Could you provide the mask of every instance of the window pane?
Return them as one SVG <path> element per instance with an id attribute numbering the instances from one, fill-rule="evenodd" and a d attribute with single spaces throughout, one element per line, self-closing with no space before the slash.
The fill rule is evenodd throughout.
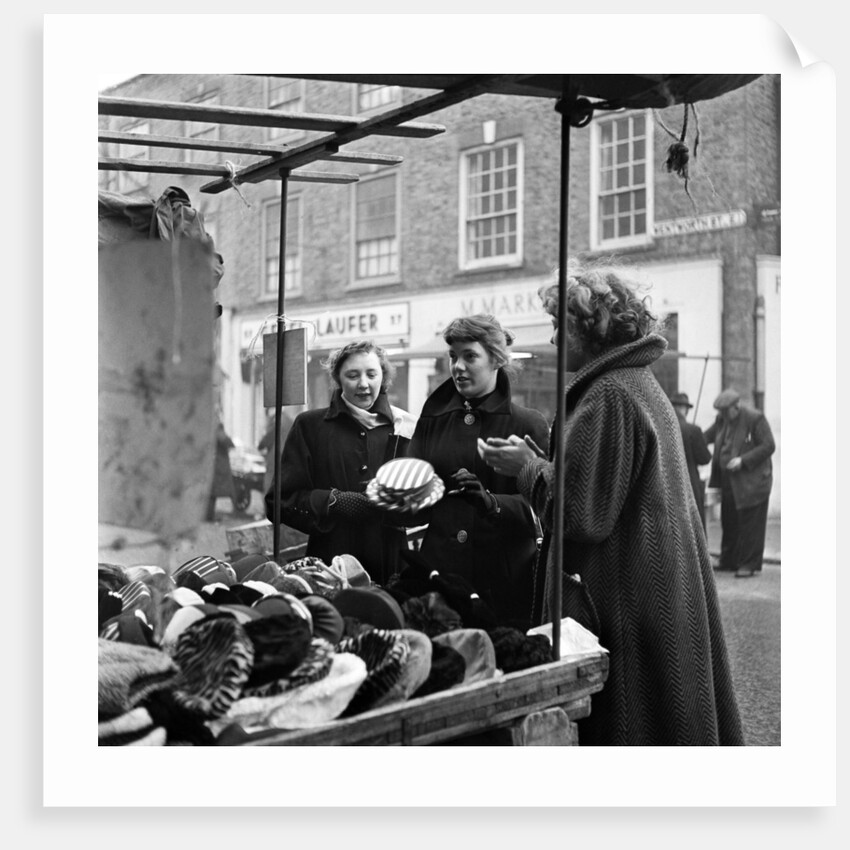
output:
<path id="1" fill-rule="evenodd" d="M 617 188 L 627 187 L 630 185 L 629 172 L 629 168 L 627 167 L 617 168 Z"/>

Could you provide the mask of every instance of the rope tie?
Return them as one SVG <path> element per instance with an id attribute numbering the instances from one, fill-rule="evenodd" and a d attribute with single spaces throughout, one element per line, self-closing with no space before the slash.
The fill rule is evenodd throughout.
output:
<path id="1" fill-rule="evenodd" d="M 686 142 L 689 111 L 693 111 L 696 128 L 693 156 L 695 161 L 699 142 L 699 129 L 698 118 L 694 104 L 684 103 L 682 131 L 678 137 L 666 126 L 657 113 L 654 113 L 657 122 L 675 141 L 667 148 L 667 156 L 664 164 L 668 173 L 675 172 L 684 182 L 684 189 L 695 211 L 698 212 L 697 207 L 689 190 L 689 183 L 690 177 L 689 172 L 690 150 Z"/>
<path id="2" fill-rule="evenodd" d="M 246 207 L 251 208 L 251 204 L 247 200 L 242 193 L 239 187 L 239 181 L 236 175 L 236 168 L 233 162 L 227 159 L 224 163 L 229 173 L 228 181 L 232 188 L 234 188 Z"/>
<path id="3" fill-rule="evenodd" d="M 254 335 L 247 350 L 243 358 L 245 361 L 262 356 L 255 351 L 258 342 L 262 336 L 269 321 L 274 320 L 276 324 L 278 318 L 282 318 L 284 323 L 284 328 L 288 324 L 306 325 L 311 333 L 308 332 L 308 347 L 315 338 L 317 331 L 315 323 L 305 320 L 290 318 L 285 315 L 273 314 L 267 314 L 263 319 L 257 331 Z"/>

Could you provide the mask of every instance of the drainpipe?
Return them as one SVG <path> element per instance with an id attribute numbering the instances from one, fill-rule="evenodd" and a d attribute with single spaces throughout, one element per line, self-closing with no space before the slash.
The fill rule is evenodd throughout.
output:
<path id="1" fill-rule="evenodd" d="M 764 295 L 758 294 L 755 301 L 754 320 L 755 375 L 755 388 L 753 394 L 754 405 L 759 411 L 764 412 L 765 379 L 765 306 Z"/>

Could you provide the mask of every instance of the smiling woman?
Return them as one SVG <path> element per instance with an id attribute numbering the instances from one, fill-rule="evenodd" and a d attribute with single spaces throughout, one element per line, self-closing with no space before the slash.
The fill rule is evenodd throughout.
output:
<path id="1" fill-rule="evenodd" d="M 384 349 L 369 340 L 356 340 L 331 353 L 324 365 L 336 387 L 328 407 L 304 412 L 296 417 L 284 445 L 281 466 L 281 519 L 285 524 L 310 535 L 306 552 L 329 564 L 336 555 L 349 554 L 358 559 L 374 581 L 383 584 L 395 569 L 399 550 L 407 545 L 405 530 L 394 527 L 388 517 L 372 505 L 364 491 L 382 463 L 405 455 L 416 421 L 405 411 L 390 404 L 386 395 L 395 370 Z M 273 519 L 275 481 L 265 497 L 268 518 Z"/>

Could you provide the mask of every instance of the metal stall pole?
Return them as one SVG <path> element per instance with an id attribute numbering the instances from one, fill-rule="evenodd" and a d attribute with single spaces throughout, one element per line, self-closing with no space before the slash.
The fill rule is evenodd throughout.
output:
<path id="1" fill-rule="evenodd" d="M 281 187 L 279 244 L 278 298 L 276 336 L 275 395 L 275 423 L 273 497 L 273 546 L 272 561 L 278 562 L 280 547 L 281 456 L 282 452 L 281 437 L 281 419 L 283 379 L 284 346 L 283 341 L 285 325 L 284 313 L 285 305 L 285 259 L 286 237 L 286 212 L 288 188 L 289 169 L 280 169 Z"/>
<path id="2" fill-rule="evenodd" d="M 565 443 L 564 434 L 567 351 L 567 303 L 566 290 L 568 250 L 568 215 L 570 159 L 570 100 L 575 97 L 570 90 L 570 77 L 566 74 L 563 79 L 562 96 L 554 106 L 561 116 L 559 218 L 559 241 L 557 358 L 555 423 L 557 427 L 553 429 L 555 474 L 555 482 L 553 526 L 553 570 L 550 576 L 553 656 L 556 661 L 560 659 L 561 614 L 564 515 L 563 509 L 565 489 L 564 470 Z"/>

